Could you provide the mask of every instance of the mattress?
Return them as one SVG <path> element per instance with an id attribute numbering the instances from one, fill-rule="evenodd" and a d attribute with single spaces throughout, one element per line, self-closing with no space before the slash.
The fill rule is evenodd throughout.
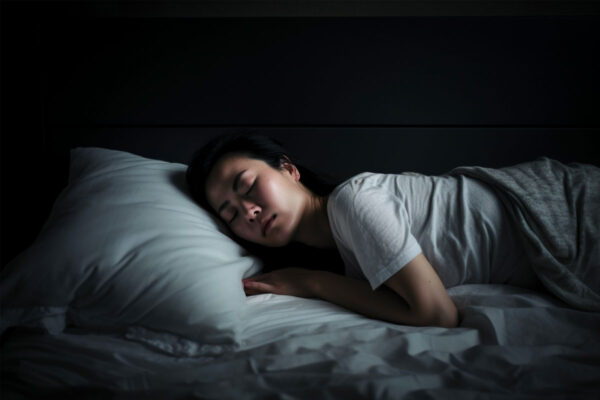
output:
<path id="1" fill-rule="evenodd" d="M 134 326 L 123 332 L 102 332 L 70 327 L 55 336 L 34 331 L 14 330 L 4 341 L 2 353 L 3 398 L 28 398 L 33 395 L 53 395 L 96 398 L 309 399 L 445 399 L 449 398 L 472 399 L 486 398 L 503 399 L 593 399 L 600 393 L 600 313 L 575 310 L 548 294 L 511 286 L 486 284 L 457 286 L 448 290 L 459 310 L 461 320 L 458 328 L 414 327 L 393 324 L 367 318 L 321 300 L 269 294 L 247 297 L 238 341 L 232 344 L 208 345 L 168 333 Z"/>

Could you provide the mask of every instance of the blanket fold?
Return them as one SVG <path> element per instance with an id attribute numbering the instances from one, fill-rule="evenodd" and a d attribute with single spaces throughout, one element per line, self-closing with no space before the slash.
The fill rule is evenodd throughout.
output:
<path id="1" fill-rule="evenodd" d="M 498 169 L 478 167 L 461 167 L 451 170 L 448 175 L 463 175 L 479 180 L 492 187 L 502 200 L 522 237 L 533 268 L 539 279 L 548 290 L 571 306 L 588 311 L 600 311 L 600 168 L 593 165 L 576 163 L 566 165 L 550 158 L 542 158 L 535 161 Z"/>

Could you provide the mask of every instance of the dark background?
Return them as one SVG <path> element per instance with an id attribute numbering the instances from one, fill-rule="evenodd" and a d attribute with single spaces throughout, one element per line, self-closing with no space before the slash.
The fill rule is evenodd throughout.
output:
<path id="1" fill-rule="evenodd" d="M 443 173 L 459 165 L 503 166 L 540 157 L 600 164 L 600 153 L 593 140 L 600 132 L 599 102 L 600 86 L 600 15 L 598 2 L 428 2 L 285 2 L 130 2 L 4 2 L 1 7 L 1 261 L 3 266 L 34 239 L 67 178 L 69 149 L 75 146 L 99 146 L 129 151 L 147 157 L 186 163 L 194 150 L 214 135 L 249 129 L 258 130 L 282 140 L 303 163 L 342 179 L 361 171 Z"/>

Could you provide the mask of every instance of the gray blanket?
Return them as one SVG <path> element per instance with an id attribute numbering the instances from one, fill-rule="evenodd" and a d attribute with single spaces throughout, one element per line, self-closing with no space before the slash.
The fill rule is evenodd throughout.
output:
<path id="1" fill-rule="evenodd" d="M 584 164 L 565 164 L 546 158 L 542 158 L 536 161 L 499 169 L 476 167 L 460 167 L 451 171 L 449 175 L 464 175 L 480 180 L 494 188 L 501 198 L 521 233 L 534 269 L 541 282 L 552 293 L 573 307 L 591 311 L 600 311 L 600 167 Z"/>

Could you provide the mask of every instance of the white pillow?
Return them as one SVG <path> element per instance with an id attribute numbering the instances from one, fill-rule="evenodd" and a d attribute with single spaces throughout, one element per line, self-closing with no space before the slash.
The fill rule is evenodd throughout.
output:
<path id="1" fill-rule="evenodd" d="M 148 159 L 125 152 L 96 148 L 77 148 L 72 150 L 69 183 L 57 199 L 48 220 L 33 244 L 4 268 L 0 285 L 2 312 L 2 331 L 11 326 L 41 326 L 50 332 L 61 332 L 66 322 L 82 327 L 106 328 L 139 326 L 169 332 L 212 343 L 230 343 L 235 341 L 241 308 L 246 302 L 240 279 L 260 271 L 261 263 L 227 236 L 224 225 L 197 205 L 190 197 L 185 180 L 186 165 Z"/>

